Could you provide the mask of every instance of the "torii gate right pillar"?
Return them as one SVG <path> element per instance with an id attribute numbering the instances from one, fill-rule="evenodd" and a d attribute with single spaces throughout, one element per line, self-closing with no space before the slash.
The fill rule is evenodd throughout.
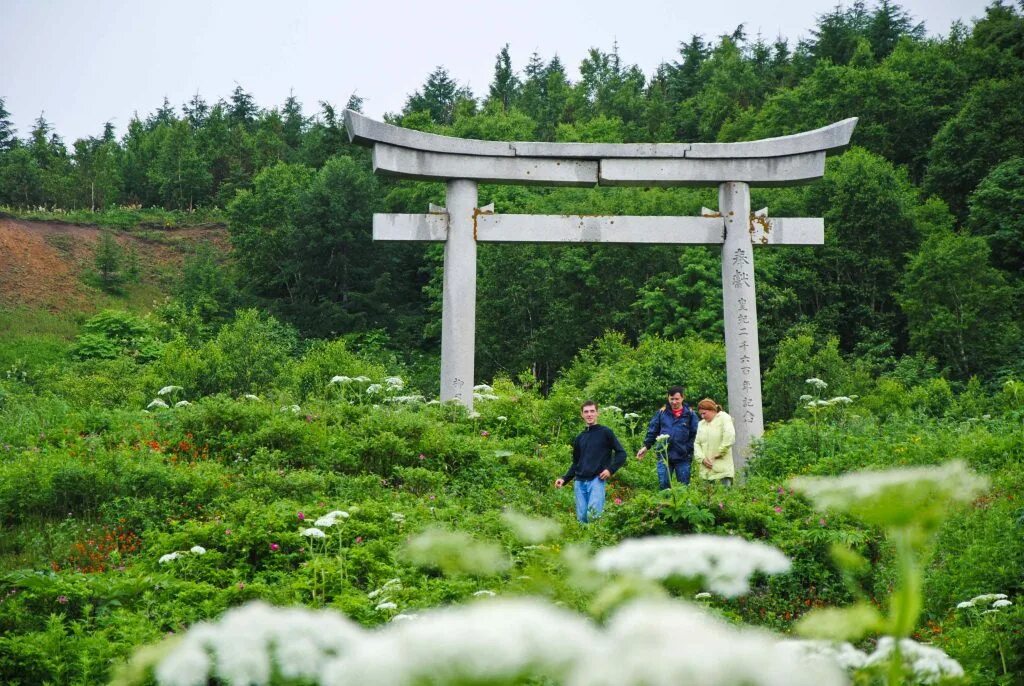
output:
<path id="1" fill-rule="evenodd" d="M 754 273 L 749 184 L 740 182 L 727 182 L 719 185 L 719 210 L 724 221 L 725 235 L 722 252 L 723 314 L 726 359 L 729 412 L 735 422 L 736 438 L 733 450 L 736 469 L 738 473 L 749 458 L 751 442 L 763 434 L 762 396 Z"/>

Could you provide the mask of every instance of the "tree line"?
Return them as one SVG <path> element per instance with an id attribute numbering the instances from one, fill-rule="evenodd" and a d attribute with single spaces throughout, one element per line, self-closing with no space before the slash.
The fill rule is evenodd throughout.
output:
<path id="1" fill-rule="evenodd" d="M 435 133 L 479 139 L 605 142 L 741 141 L 802 132 L 854 115 L 860 118 L 849 152 L 829 159 L 825 180 L 802 188 L 755 190 L 753 202 L 776 216 L 825 216 L 827 241 L 823 247 L 758 251 L 758 302 L 765 363 L 794 332 L 811 333 L 819 346 L 834 345 L 873 373 L 928 368 L 965 381 L 974 375 L 991 382 L 1024 372 L 1021 294 L 1024 285 L 1024 17 L 1021 9 L 997 0 L 970 26 L 956 22 L 943 37 L 931 37 L 899 4 L 883 0 L 872 6 L 859 1 L 818 16 L 810 38 L 795 43 L 749 35 L 743 24 L 718 37 L 693 36 L 680 42 L 677 56 L 648 75 L 620 55 L 617 47 L 589 50 L 573 82 L 558 56 L 531 55 L 522 73 L 513 69 L 510 45 L 499 48 L 488 93 L 477 97 L 443 67 L 436 67 L 389 122 Z M 107 208 L 117 205 L 175 209 L 224 208 L 232 235 L 237 297 L 259 301 L 316 338 L 384 330 L 395 345 L 410 353 L 436 350 L 441 283 L 439 246 L 372 244 L 369 219 L 374 211 L 421 212 L 444 197 L 441 185 L 375 178 L 365 151 L 349 145 L 338 110 L 326 102 L 311 116 L 293 96 L 280 107 L 262 109 L 239 85 L 229 98 L 210 105 L 198 95 L 177 109 L 167 101 L 147 118 L 134 117 L 120 139 L 108 122 L 100 134 L 67 145 L 41 115 L 26 138 L 16 136 L 0 98 L 0 204 L 12 207 Z M 486 245 L 479 250 L 478 367 L 482 376 L 527 369 L 547 381 L 582 347 L 612 328 L 634 339 L 647 335 L 721 337 L 719 257 L 707 248 L 676 248 Z M 479 195 L 503 212 L 692 215 L 716 203 L 714 189 L 566 189 L 484 186 Z M 355 95 L 346 106 L 360 110 Z"/>

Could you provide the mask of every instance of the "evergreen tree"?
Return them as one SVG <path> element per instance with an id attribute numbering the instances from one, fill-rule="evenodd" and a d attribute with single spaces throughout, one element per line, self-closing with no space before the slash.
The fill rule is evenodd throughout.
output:
<path id="1" fill-rule="evenodd" d="M 438 124 L 449 125 L 453 122 L 456 105 L 461 100 L 472 100 L 472 95 L 468 89 L 459 87 L 443 66 L 438 66 L 428 77 L 422 91 L 417 90 L 407 99 L 403 114 L 409 114 L 419 112 L 426 112 L 432 121 Z"/>
<path id="2" fill-rule="evenodd" d="M 125 197 L 129 202 L 147 205 L 156 202 L 156 195 L 152 190 L 152 185 L 149 174 L 149 168 L 155 155 L 151 142 L 152 137 L 136 113 L 130 121 L 123 142 L 124 149 L 122 167 L 123 188 Z"/>
<path id="3" fill-rule="evenodd" d="M 811 32 L 814 39 L 810 44 L 811 55 L 818 61 L 828 61 L 835 65 L 846 65 L 854 53 L 860 38 L 866 37 L 871 18 L 863 0 L 855 0 L 849 8 L 845 9 L 840 5 L 818 18 L 817 27 Z"/>
<path id="4" fill-rule="evenodd" d="M 879 4 L 871 14 L 866 27 L 866 37 L 870 44 L 873 55 L 879 59 L 883 59 L 892 53 L 901 38 L 906 37 L 917 40 L 923 39 L 925 35 L 925 28 L 923 23 L 914 24 L 911 15 L 900 6 L 889 0 L 879 0 Z"/>
<path id="5" fill-rule="evenodd" d="M 168 126 L 177 121 L 177 115 L 174 107 L 170 104 L 169 99 L 165 96 L 161 107 L 152 115 L 146 121 L 146 126 L 148 130 L 153 130 L 161 126 Z"/>
<path id="6" fill-rule="evenodd" d="M 353 92 L 350 96 L 346 104 L 346 109 L 361 113 L 363 112 L 364 99 Z"/>
<path id="7" fill-rule="evenodd" d="M 546 83 L 546 74 L 544 62 L 538 53 L 534 52 L 530 57 L 523 71 L 524 77 L 520 93 L 519 106 L 529 117 L 540 123 L 545 103 Z"/>
<path id="8" fill-rule="evenodd" d="M 244 91 L 240 85 L 236 85 L 232 93 L 228 110 L 228 119 L 233 126 L 252 127 L 255 123 L 258 110 L 252 95 Z"/>
<path id="9" fill-rule="evenodd" d="M 105 291 L 111 293 L 119 293 L 126 279 L 124 271 L 124 250 L 109 231 L 102 231 L 94 251 L 94 263 L 100 287 Z"/>
<path id="10" fill-rule="evenodd" d="M 301 146 L 302 138 L 309 121 L 303 116 L 302 107 L 291 92 L 283 107 L 282 136 L 284 142 L 291 151 L 297 151 Z"/>
<path id="11" fill-rule="evenodd" d="M 195 139 L 195 134 L 187 120 L 180 120 L 170 126 L 162 142 L 154 165 L 150 170 L 150 178 L 158 188 L 165 206 L 172 209 L 182 209 L 193 210 L 196 204 L 203 201 L 208 193 L 212 179 L 207 162 L 200 156 Z"/>
<path id="12" fill-rule="evenodd" d="M 28 147 L 19 145 L 0 157 L 0 203 L 25 208 L 37 206 L 44 202 L 43 189 L 43 173 Z"/>
<path id="13" fill-rule="evenodd" d="M 711 53 L 711 49 L 704 41 L 702 36 L 694 34 L 688 43 L 680 45 L 679 52 L 681 58 L 679 62 L 674 62 L 668 70 L 669 93 L 673 101 L 678 103 L 695 95 L 701 88 L 700 74 L 702 65 Z"/>
<path id="14" fill-rule="evenodd" d="M 80 204 L 94 210 L 101 209 L 117 200 L 120 184 L 120 167 L 119 163 L 120 149 L 112 137 L 112 128 L 108 121 L 103 136 L 98 138 L 78 139 L 74 145 L 74 156 L 77 192 Z"/>
<path id="15" fill-rule="evenodd" d="M 16 132 L 10 119 L 10 113 L 6 110 L 4 98 L 0 97 L 0 154 L 8 152 L 14 148 L 17 144 Z"/>
<path id="16" fill-rule="evenodd" d="M 499 104 L 503 110 L 508 111 L 518 98 L 521 83 L 512 68 L 509 52 L 509 44 L 505 43 L 496 59 L 493 79 L 489 89 L 488 102 L 494 102 Z"/>
<path id="17" fill-rule="evenodd" d="M 194 129 L 198 129 L 202 127 L 209 115 L 210 109 L 208 105 L 197 91 L 190 101 L 182 106 L 182 109 L 186 119 Z"/>

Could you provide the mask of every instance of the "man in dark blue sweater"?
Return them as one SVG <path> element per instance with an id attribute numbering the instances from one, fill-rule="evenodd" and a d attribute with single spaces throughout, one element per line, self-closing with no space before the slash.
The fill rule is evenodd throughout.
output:
<path id="1" fill-rule="evenodd" d="M 677 481 L 686 485 L 690 484 L 691 468 L 695 439 L 698 427 L 699 419 L 694 411 L 684 403 L 685 397 L 683 386 L 671 386 L 667 392 L 667 403 L 655 413 L 649 424 L 644 444 L 637 453 L 637 460 L 641 459 L 658 441 L 659 437 L 664 436 L 664 454 L 659 456 L 656 466 L 660 489 L 670 489 L 670 474 L 675 474 Z"/>
<path id="2" fill-rule="evenodd" d="M 577 518 L 582 523 L 588 523 L 600 515 L 604 506 L 606 480 L 625 464 L 626 454 L 620 442 L 610 428 L 597 424 L 598 408 L 594 401 L 586 401 L 581 407 L 581 415 L 587 427 L 572 441 L 572 462 L 566 474 L 554 482 L 555 487 L 560 488 L 569 481 L 575 479 L 574 489 Z"/>

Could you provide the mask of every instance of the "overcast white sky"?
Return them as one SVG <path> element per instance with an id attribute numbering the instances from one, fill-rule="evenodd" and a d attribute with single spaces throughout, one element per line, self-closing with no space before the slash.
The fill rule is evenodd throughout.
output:
<path id="1" fill-rule="evenodd" d="M 279 106 L 292 90 L 309 115 L 319 109 L 319 100 L 342 107 L 354 91 L 365 99 L 364 112 L 376 118 L 401 109 L 408 94 L 419 88 L 436 65 L 444 65 L 460 84 L 469 86 L 478 97 L 486 93 L 497 52 L 508 42 L 515 69 L 521 70 L 534 50 L 547 60 L 557 53 L 575 81 L 579 64 L 590 46 L 609 51 L 616 40 L 624 63 L 638 65 L 649 76 L 661 62 L 676 60 L 678 45 L 696 33 L 711 39 L 744 23 L 749 35 L 788 37 L 791 46 L 811 32 L 817 16 L 834 8 L 836 0 L 585 0 L 423 1 L 209 0 L 0 0 L 0 93 L 22 138 L 42 111 L 69 145 L 76 138 L 101 133 L 104 121 L 113 121 L 120 137 L 135 110 L 144 117 L 160 106 L 165 96 L 178 107 L 198 91 L 209 103 L 230 95 L 237 83 L 254 96 L 259 107 Z M 899 3 L 933 35 L 946 35 L 953 20 L 982 17 L 989 0 L 904 0 Z"/>

